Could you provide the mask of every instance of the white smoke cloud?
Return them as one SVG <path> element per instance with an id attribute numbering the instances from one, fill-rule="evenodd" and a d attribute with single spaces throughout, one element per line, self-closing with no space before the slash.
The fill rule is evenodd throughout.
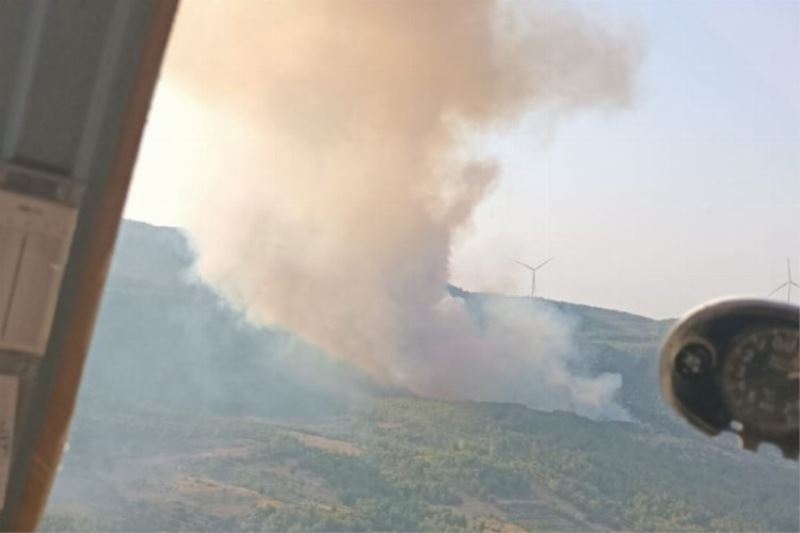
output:
<path id="1" fill-rule="evenodd" d="M 627 32 L 611 33 L 552 3 L 525 2 L 499 5 L 490 1 L 442 0 L 431 2 L 347 0 L 328 1 L 184 1 L 170 45 L 164 76 L 206 106 L 203 125 L 214 134 L 201 158 L 175 143 L 163 147 L 165 158 L 181 160 L 184 171 L 211 185 L 188 228 L 198 250 L 198 273 L 260 324 L 278 324 L 323 348 L 332 357 L 349 360 L 382 381 L 434 397 L 521 401 L 541 409 L 568 409 L 594 417 L 625 417 L 613 398 L 622 381 L 619 376 L 580 377 L 571 372 L 575 354 L 570 329 L 556 313 L 536 306 L 490 304 L 481 322 L 468 312 L 463 300 L 447 296 L 448 262 L 454 233 L 468 225 L 473 209 L 497 179 L 500 169 L 495 161 L 471 158 L 461 143 L 464 134 L 508 124 L 539 108 L 560 114 L 586 107 L 626 105 L 639 48 Z"/>

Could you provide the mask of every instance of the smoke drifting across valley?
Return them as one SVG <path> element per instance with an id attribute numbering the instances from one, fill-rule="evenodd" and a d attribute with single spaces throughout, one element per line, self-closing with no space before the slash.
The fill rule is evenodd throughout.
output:
<path id="1" fill-rule="evenodd" d="M 205 153 L 181 149 L 179 142 L 163 147 L 165 158 L 209 187 L 188 229 L 198 252 L 197 272 L 229 300 L 242 307 L 255 323 L 283 326 L 324 349 L 329 356 L 351 361 L 382 382 L 440 398 L 523 402 L 535 408 L 572 410 L 591 417 L 625 418 L 625 412 L 613 399 L 622 382 L 619 375 L 576 376 L 580 364 L 567 319 L 545 305 L 526 301 L 486 304 L 479 321 L 462 299 L 447 295 L 448 263 L 455 232 L 469 225 L 471 213 L 500 175 L 497 162 L 470 156 L 465 140 L 473 133 L 509 125 L 540 109 L 554 115 L 584 108 L 623 106 L 629 101 L 639 51 L 636 38 L 627 31 L 610 32 L 555 3 L 454 0 L 418 1 L 234 1 L 184 1 L 176 23 L 164 73 L 166 81 L 196 102 L 212 141 Z"/>

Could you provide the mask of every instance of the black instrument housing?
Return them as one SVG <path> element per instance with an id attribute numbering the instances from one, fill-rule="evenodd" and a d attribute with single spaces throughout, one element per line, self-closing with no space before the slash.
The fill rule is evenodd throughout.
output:
<path id="1" fill-rule="evenodd" d="M 724 396 L 723 389 L 722 370 L 737 338 L 745 331 L 761 327 L 777 327 L 800 328 L 800 308 L 789 303 L 755 299 L 726 299 L 711 302 L 689 312 L 672 327 L 662 348 L 660 364 L 660 378 L 663 394 L 674 409 L 694 426 L 712 437 L 723 431 L 730 431 L 738 435 L 743 448 L 755 451 L 761 442 L 769 442 L 780 448 L 785 458 L 798 459 L 798 429 L 780 432 L 768 432 L 736 423 Z"/>

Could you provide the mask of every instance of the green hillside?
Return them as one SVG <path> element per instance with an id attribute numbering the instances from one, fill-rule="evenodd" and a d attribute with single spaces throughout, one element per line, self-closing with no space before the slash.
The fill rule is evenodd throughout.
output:
<path id="1" fill-rule="evenodd" d="M 624 376 L 620 401 L 631 414 L 632 422 L 593 421 L 567 412 L 544 412 L 513 404 L 432 401 L 376 385 L 354 367 L 332 361 L 288 332 L 255 328 L 191 275 L 193 255 L 187 241 L 175 230 L 125 222 L 121 234 L 61 474 L 55 486 L 43 530 L 155 531 L 159 530 L 334 531 L 369 530 L 739 530 L 798 531 L 798 464 L 779 460 L 774 453 L 754 455 L 737 450 L 729 440 L 710 440 L 673 418 L 659 398 L 656 366 L 658 344 L 669 324 L 625 313 L 560 302 L 536 301 L 536 305 L 556 306 L 574 325 L 577 349 L 594 372 L 613 371 Z M 451 294 L 463 298 L 478 316 L 487 300 L 505 297 L 468 293 L 451 286 Z"/>
<path id="2" fill-rule="evenodd" d="M 791 466 L 757 460 L 691 440 L 662 434 L 631 423 L 594 422 L 568 413 L 544 413 L 509 404 L 448 403 L 409 398 L 386 398 L 367 402 L 359 412 L 321 424 L 291 424 L 250 417 L 175 414 L 97 403 L 81 412 L 44 529 L 61 530 L 78 523 L 81 529 L 114 530 L 306 530 L 329 531 L 372 530 L 511 530 L 646 530 L 797 531 L 797 470 Z"/>

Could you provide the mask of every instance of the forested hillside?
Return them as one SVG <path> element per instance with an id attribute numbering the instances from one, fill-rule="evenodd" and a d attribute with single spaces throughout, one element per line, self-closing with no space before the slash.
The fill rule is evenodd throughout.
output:
<path id="1" fill-rule="evenodd" d="M 44 530 L 297 530 L 338 531 L 361 530 L 566 530 L 646 530 L 793 531 L 797 529 L 797 470 L 791 466 L 756 459 L 691 440 L 665 435 L 633 423 L 596 422 L 566 413 L 541 413 L 517 405 L 453 403 L 407 398 L 386 398 L 367 402 L 361 410 L 320 424 L 289 424 L 253 417 L 177 414 L 88 401 L 78 420 Z"/>
<path id="2" fill-rule="evenodd" d="M 541 412 L 516 404 L 435 401 L 379 386 L 356 369 L 330 359 L 288 332 L 256 328 L 192 276 L 193 255 L 187 241 L 175 230 L 125 222 L 121 234 L 63 466 L 42 528 L 46 530 L 342 530 L 721 530 L 798 531 L 798 466 L 769 455 L 740 452 L 728 441 L 706 439 L 672 417 L 660 400 L 656 375 L 657 347 L 668 323 L 619 312 L 559 302 L 537 302 L 558 308 L 575 323 L 576 346 L 591 369 L 622 374 L 620 401 L 630 414 L 631 422 L 589 420 L 568 412 Z M 488 300 L 505 297 L 468 293 L 451 286 L 451 294 L 465 299 L 476 314 Z"/>

